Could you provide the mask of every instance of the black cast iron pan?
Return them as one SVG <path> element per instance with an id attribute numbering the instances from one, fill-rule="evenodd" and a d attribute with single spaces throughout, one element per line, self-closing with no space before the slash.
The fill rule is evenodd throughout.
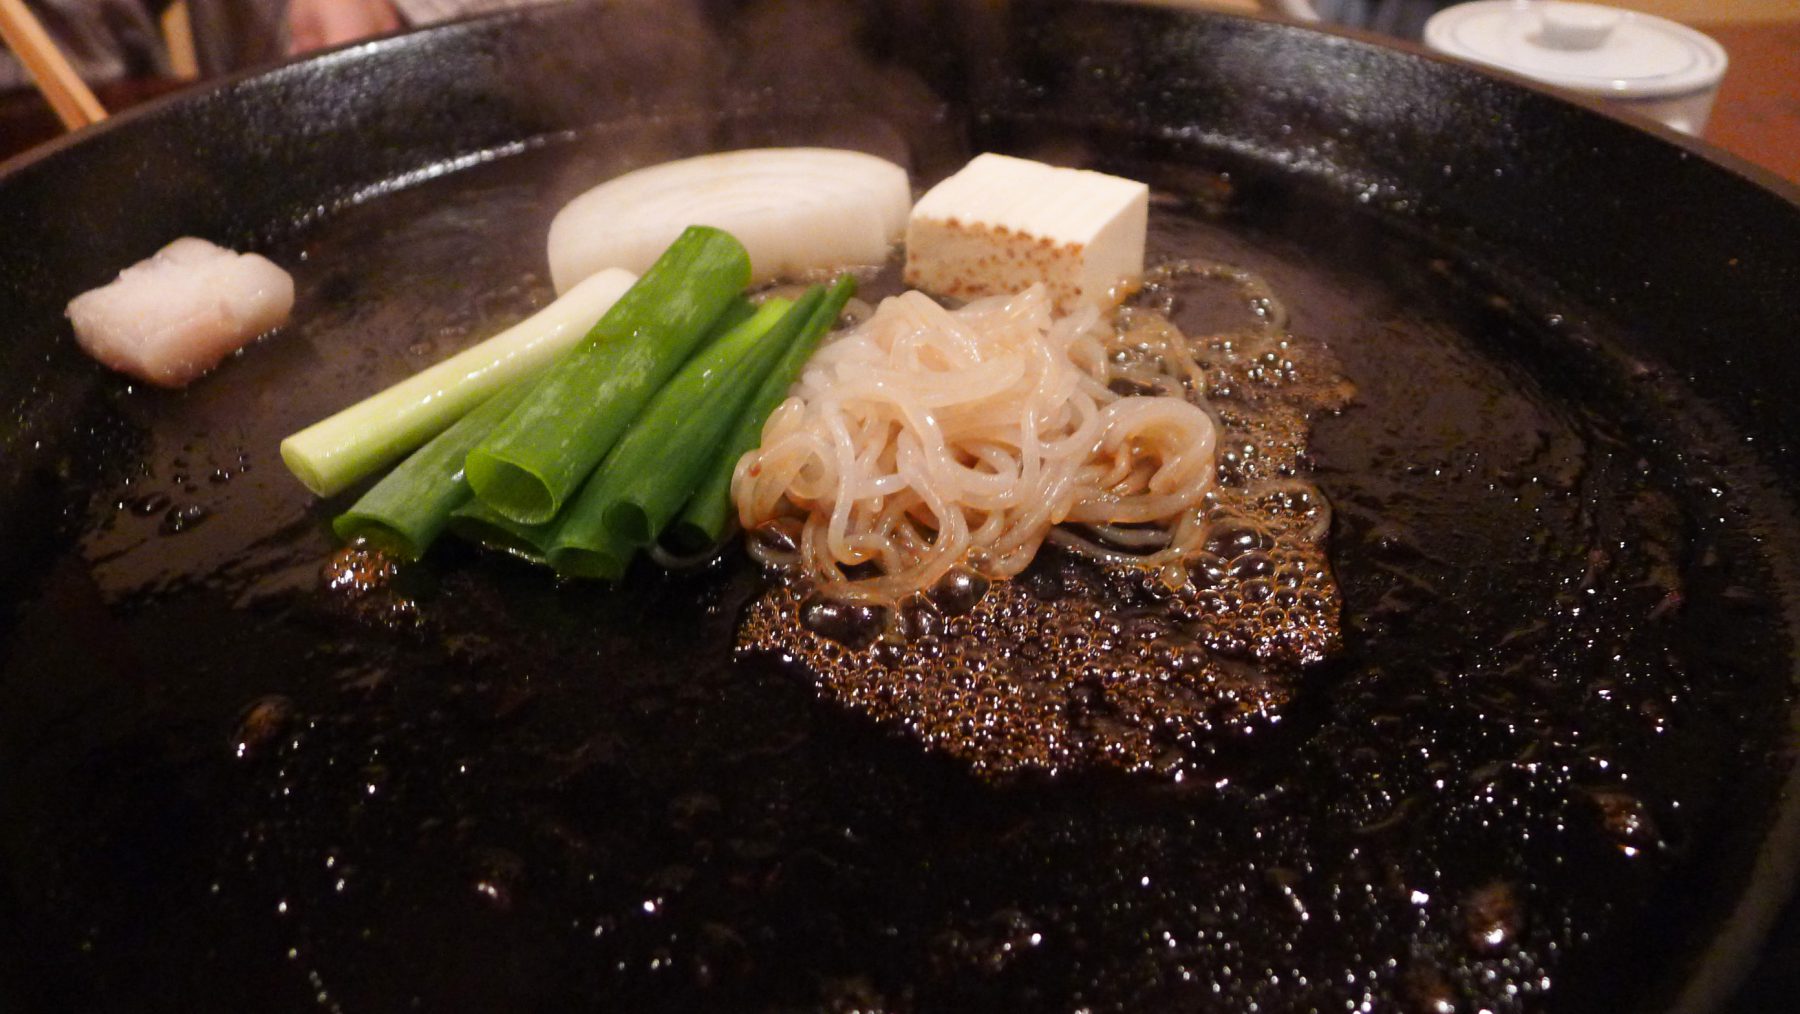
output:
<path id="1" fill-rule="evenodd" d="M 1800 203 L 1792 190 L 1714 151 L 1503 79 L 1370 40 L 1248 19 L 1114 6 L 868 4 L 552 7 L 357 46 L 150 107 L 0 169 L 0 596 L 0 1006 L 7 1010 L 1129 1009 L 1752 1010 L 1792 995 L 1792 933 L 1766 941 L 1791 888 L 1800 795 L 1794 791 L 1796 361 L 1788 344 L 1800 312 Z M 1346 606 L 1346 649 L 1304 677 L 1290 709 L 1252 742 L 1205 744 L 1205 785 L 1079 772 L 992 782 L 818 701 L 801 673 L 728 655 L 735 614 L 761 579 L 735 557 L 697 576 L 635 573 L 623 589 L 556 587 L 530 571 L 450 545 L 398 580 L 395 597 L 357 601 L 321 582 L 329 515 L 280 470 L 278 437 L 521 315 L 546 297 L 542 233 L 562 200 L 625 167 L 710 149 L 769 143 L 841 143 L 895 157 L 924 184 L 988 147 L 1141 175 L 1158 188 L 1154 254 L 1228 259 L 1265 274 L 1292 305 L 1298 339 L 1328 347 L 1360 390 L 1355 405 L 1314 428 L 1313 475 L 1337 509 L 1330 550 Z M 67 299 L 182 233 L 265 251 L 297 274 L 295 321 L 180 394 L 136 389 L 75 352 L 60 312 Z M 1738 988 L 1766 952 L 1762 984 Z"/>

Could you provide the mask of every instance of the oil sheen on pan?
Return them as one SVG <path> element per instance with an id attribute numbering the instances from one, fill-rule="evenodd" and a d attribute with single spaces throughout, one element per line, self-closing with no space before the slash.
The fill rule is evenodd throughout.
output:
<path id="1" fill-rule="evenodd" d="M 13 824 L 3 840 L 17 920 L 7 959 L 34 967 L 38 1006 L 92 1010 L 1108 1010 L 1578 1009 L 1631 995 L 1704 933 L 1711 891 L 1746 872 L 1760 830 L 1733 820 L 1775 791 L 1765 760 L 1787 736 L 1782 580 L 1762 537 L 1787 521 L 1724 430 L 1656 371 L 1613 354 L 1607 333 L 1582 334 L 1428 240 L 1274 179 L 1225 181 L 1154 160 L 1104 166 L 1153 184 L 1152 263 L 1205 257 L 1264 277 L 1290 309 L 1298 370 L 1320 379 L 1303 442 L 1246 418 L 1245 455 L 1292 447 L 1333 509 L 1324 553 L 1276 544 L 1219 545 L 1222 592 L 1296 561 L 1323 577 L 1290 593 L 1308 639 L 1267 648 L 1274 668 L 1206 656 L 1210 699 L 1165 700 L 1153 673 L 1181 670 L 1184 646 L 1106 570 L 1051 549 L 967 622 L 980 631 L 1003 610 L 1055 620 L 1013 643 L 1014 656 L 1157 642 L 1142 687 L 1092 688 L 1057 716 L 1112 764 L 1019 755 L 877 704 L 779 612 L 794 608 L 741 553 L 697 574 L 633 573 L 624 587 L 558 585 L 523 565 L 451 545 L 397 574 L 334 554 L 324 512 L 279 468 L 278 438 L 545 302 L 543 180 L 577 179 L 618 139 L 592 135 L 455 172 L 336 212 L 282 234 L 271 257 L 294 268 L 301 310 L 290 330 L 182 394 L 111 387 L 63 468 L 80 495 L 66 552 L 16 603 L 0 722 Z M 1181 736 L 1134 736 L 1132 723 L 1185 706 Z M 1175 323 L 1195 335 L 1233 325 L 1177 309 Z"/>

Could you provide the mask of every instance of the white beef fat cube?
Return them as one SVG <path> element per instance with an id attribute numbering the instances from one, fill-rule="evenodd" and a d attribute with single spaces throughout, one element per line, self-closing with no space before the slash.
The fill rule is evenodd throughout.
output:
<path id="1" fill-rule="evenodd" d="M 289 273 L 257 254 L 238 254 L 201 239 L 184 236 L 149 258 L 125 269 L 115 281 L 76 297 L 66 308 L 80 346 L 104 365 L 160 386 L 181 387 L 214 367 L 226 356 L 285 321 L 294 303 L 294 285 Z"/>
<path id="2" fill-rule="evenodd" d="M 913 208 L 907 229 L 906 283 L 933 294 L 964 299 L 1017 292 L 1038 281 L 1046 284 L 1057 313 L 1066 314 L 1083 302 L 1104 306 L 1114 301 L 1119 287 L 1142 279 L 1148 211 L 1148 186 L 1138 182 L 1096 172 L 1064 168 L 991 153 L 981 155 L 929 191 Z"/>

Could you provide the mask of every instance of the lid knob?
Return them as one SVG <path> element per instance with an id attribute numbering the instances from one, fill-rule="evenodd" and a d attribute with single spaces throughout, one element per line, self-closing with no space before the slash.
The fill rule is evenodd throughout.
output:
<path id="1" fill-rule="evenodd" d="M 1585 4 L 1548 3 L 1537 5 L 1541 26 L 1541 32 L 1537 41 L 1549 48 L 1565 50 L 1588 50 L 1600 48 L 1624 18 L 1619 10 Z"/>

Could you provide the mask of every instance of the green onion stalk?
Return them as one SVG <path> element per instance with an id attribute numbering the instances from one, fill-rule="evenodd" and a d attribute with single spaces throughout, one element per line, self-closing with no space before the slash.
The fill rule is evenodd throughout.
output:
<path id="1" fill-rule="evenodd" d="M 347 542 L 362 540 L 374 547 L 406 559 L 418 559 L 445 528 L 453 512 L 472 497 L 463 473 L 463 464 L 468 452 L 521 403 L 532 388 L 529 378 L 499 392 L 408 457 L 331 523 L 336 536 Z"/>
<path id="2" fill-rule="evenodd" d="M 841 274 L 826 292 L 773 369 L 764 376 L 713 459 L 697 490 L 670 531 L 673 543 L 691 551 L 716 544 L 723 539 L 732 517 L 731 482 L 737 463 L 746 454 L 760 445 L 763 425 L 787 395 L 822 338 L 836 322 L 844 306 L 857 290 L 854 277 Z"/>
<path id="3" fill-rule="evenodd" d="M 727 331 L 690 360 L 660 392 L 610 453 L 558 523 L 550 545 L 550 559 L 561 573 L 585 576 L 593 568 L 587 561 L 589 554 L 613 555 L 649 544 L 679 512 L 706 472 L 719 442 L 728 433 L 762 379 L 799 333 L 823 293 L 815 288 L 794 304 L 779 298 L 764 303 L 750 319 Z"/>
<path id="4" fill-rule="evenodd" d="M 738 298 L 750 279 L 750 259 L 739 241 L 719 230 L 697 225 L 686 230 L 594 327 L 587 337 L 537 381 L 526 399 L 466 456 L 466 476 L 476 495 L 497 513 L 522 524 L 552 521 L 656 393 L 682 365 L 712 326 Z"/>

